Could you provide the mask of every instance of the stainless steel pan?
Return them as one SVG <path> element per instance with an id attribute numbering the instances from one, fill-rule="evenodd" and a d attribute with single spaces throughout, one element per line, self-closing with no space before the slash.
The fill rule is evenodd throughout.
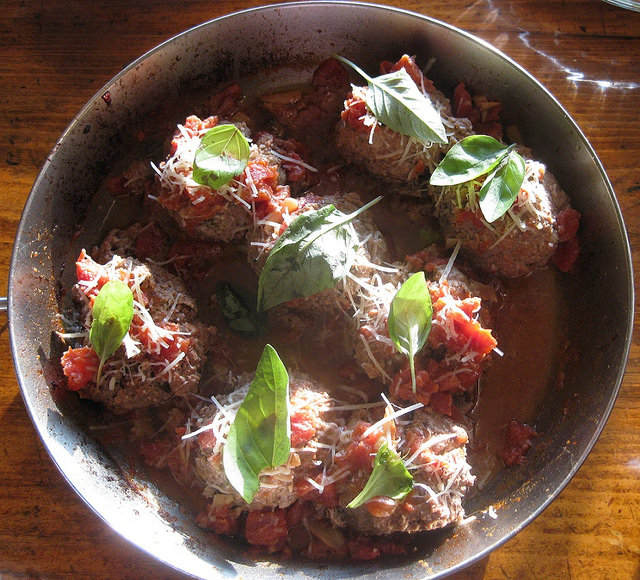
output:
<path id="1" fill-rule="evenodd" d="M 140 548 L 181 571 L 204 578 L 259 576 L 263 578 L 294 576 L 315 578 L 360 577 L 419 578 L 444 575 L 478 560 L 522 529 L 553 500 L 580 467 L 602 430 L 616 398 L 628 354 L 633 316 L 633 288 L 629 245 L 617 201 L 602 166 L 584 136 L 559 103 L 523 69 L 489 45 L 457 29 L 424 16 L 383 6 L 350 2 L 299 2 L 249 10 L 211 21 L 175 37 L 137 60 L 106 85 L 79 113 L 53 149 L 33 187 L 20 222 L 12 258 L 8 299 L 9 330 L 15 367 L 28 411 L 52 458 L 74 489 L 109 525 Z M 95 193 L 109 169 L 123 154 L 128 128 L 160 102 L 234 78 L 248 78 L 264 86 L 273 81 L 272 70 L 295 81 L 307 77 L 315 62 L 335 51 L 374 71 L 378 61 L 405 53 L 416 54 L 421 62 L 436 58 L 431 74 L 448 91 L 462 78 L 475 90 L 501 100 L 510 120 L 519 126 L 523 139 L 550 167 L 583 215 L 581 238 L 583 252 L 576 272 L 567 277 L 565 290 L 571 312 L 569 335 L 576 359 L 566 367 L 565 381 L 539 411 L 538 425 L 543 435 L 523 466 L 503 472 L 466 507 L 476 518 L 465 526 L 429 535 L 416 555 L 400 560 L 319 565 L 302 561 L 269 564 L 248 559 L 237 546 L 201 531 L 180 509 L 180 504 L 128 469 L 125 459 L 106 453 L 81 427 L 82 406 L 54 398 L 56 358 L 54 331 L 62 328 L 58 316 L 65 289 L 73 283 L 73 263 L 80 247 L 93 244 L 105 229 L 109 200 Z"/>

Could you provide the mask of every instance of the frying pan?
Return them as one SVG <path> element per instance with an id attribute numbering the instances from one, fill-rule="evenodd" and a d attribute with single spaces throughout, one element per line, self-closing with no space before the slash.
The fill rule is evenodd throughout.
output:
<path id="1" fill-rule="evenodd" d="M 361 577 L 366 578 L 417 578 L 445 576 L 483 557 L 531 522 L 560 492 L 582 464 L 600 434 L 614 404 L 629 352 L 633 315 L 633 288 L 629 242 L 615 195 L 596 154 L 566 111 L 538 82 L 514 62 L 478 38 L 426 16 L 384 6 L 352 2 L 309 2 L 274 5 L 243 11 L 202 24 L 162 44 L 127 67 L 87 103 L 54 146 L 28 197 L 17 233 L 11 264 L 7 307 L 12 355 L 25 404 L 50 456 L 73 488 L 113 529 L 145 551 L 178 570 L 201 578 L 298 576 L 309 578 Z M 59 346 L 54 331 L 63 330 L 59 315 L 68 298 L 66 291 L 73 283 L 73 264 L 80 248 L 92 246 L 119 218 L 100 184 L 127 153 L 133 128 L 160 104 L 242 77 L 244 86 L 265 89 L 306 80 L 315 64 L 333 52 L 343 54 L 367 70 L 375 71 L 378 62 L 406 53 L 417 55 L 419 63 L 435 59 L 429 74 L 446 93 L 462 79 L 475 91 L 501 101 L 509 122 L 518 125 L 523 141 L 548 165 L 583 216 L 580 237 L 583 252 L 574 271 L 562 280 L 571 323 L 567 333 L 572 355 L 562 367 L 564 380 L 553 385 L 537 416 L 536 427 L 542 433 L 523 465 L 499 473 L 465 507 L 472 518 L 464 525 L 424 536 L 415 554 L 399 559 L 378 560 L 372 563 L 291 561 L 279 563 L 250 560 L 240 546 L 202 531 L 181 508 L 180 503 L 131 466 L 124 455 L 101 446 L 84 427 L 85 402 L 57 396 Z"/>

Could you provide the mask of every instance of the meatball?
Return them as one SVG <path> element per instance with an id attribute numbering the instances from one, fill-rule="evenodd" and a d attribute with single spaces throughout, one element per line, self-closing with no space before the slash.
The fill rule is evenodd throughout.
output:
<path id="1" fill-rule="evenodd" d="M 224 444 L 236 412 L 248 392 L 251 381 L 251 375 L 236 376 L 236 385 L 234 390 L 218 399 L 218 406 L 211 403 L 203 403 L 194 409 L 181 445 L 188 445 L 190 450 L 188 455 L 195 479 L 201 488 L 203 495 L 211 500 L 213 506 L 233 506 L 233 511 L 236 516 L 245 511 L 287 508 L 298 499 L 295 480 L 317 471 L 317 465 L 326 459 L 328 452 L 319 445 L 318 441 L 326 439 L 337 426 L 325 418 L 326 412 L 333 403 L 329 395 L 305 375 L 291 373 L 290 381 L 291 453 L 286 464 L 271 470 L 263 470 L 260 476 L 260 486 L 251 503 L 247 504 L 229 482 L 224 472 L 223 459 Z"/>
<path id="2" fill-rule="evenodd" d="M 493 321 L 489 306 L 497 300 L 496 293 L 491 287 L 476 281 L 465 273 L 461 267 L 453 264 L 440 248 L 434 245 L 408 257 L 403 263 L 391 264 L 387 271 L 378 273 L 369 284 L 363 284 L 358 293 L 356 313 L 359 339 L 356 343 L 355 356 L 357 362 L 370 378 L 376 378 L 390 385 L 391 397 L 401 400 L 417 401 L 434 407 L 448 415 L 452 414 L 452 395 L 466 392 L 474 386 L 486 364 L 488 355 L 497 345 L 489 329 Z M 398 351 L 388 334 L 388 319 L 391 303 L 402 284 L 412 273 L 424 270 L 433 307 L 432 329 L 424 349 L 415 357 L 417 384 L 414 392 L 406 356 Z"/>
<path id="3" fill-rule="evenodd" d="M 341 120 L 337 126 L 336 141 L 337 148 L 347 161 L 363 167 L 373 175 L 390 182 L 411 183 L 424 174 L 429 174 L 434 170 L 446 151 L 463 138 L 473 132 L 469 119 L 453 117 L 449 100 L 426 79 L 411 57 L 405 56 L 394 66 L 389 67 L 384 72 L 405 68 L 423 94 L 429 99 L 441 116 L 447 135 L 447 142 L 443 144 L 420 141 L 396 132 L 380 123 L 366 107 L 366 87 L 353 87 L 352 93 L 346 101 Z"/>
<path id="4" fill-rule="evenodd" d="M 270 325 L 282 338 L 292 341 L 303 341 L 326 346 L 341 347 L 344 340 L 350 342 L 355 334 L 351 314 L 352 300 L 360 278 L 369 280 L 387 254 L 385 240 L 368 212 L 363 212 L 352 222 L 361 243 L 349 276 L 335 286 L 307 297 L 294 299 L 269 310 Z M 294 204 L 270 215 L 258 222 L 250 237 L 249 262 L 259 276 L 272 248 L 294 218 L 306 212 L 318 209 L 331 203 L 342 213 L 351 213 L 364 204 L 355 192 L 339 195 L 322 197 L 311 194 L 292 200 Z M 343 336 L 336 341 L 336 335 Z"/>
<path id="5" fill-rule="evenodd" d="M 330 519 L 337 527 L 348 527 L 365 534 L 376 535 L 387 535 L 398 532 L 412 533 L 441 528 L 464 517 L 463 499 L 475 480 L 466 457 L 467 433 L 463 427 L 429 409 L 417 409 L 411 415 L 402 415 L 392 421 L 377 423 L 385 416 L 400 411 L 388 406 L 385 412 L 381 410 L 356 414 L 348 423 L 335 454 L 335 469 L 348 470 L 349 476 L 336 481 L 338 505 L 327 509 Z M 396 500 L 381 496 L 373 497 L 357 508 L 346 507 L 363 489 L 371 473 L 375 454 L 384 441 L 394 449 L 413 477 L 413 489 L 404 499 Z"/>
<path id="6" fill-rule="evenodd" d="M 544 164 L 532 158 L 528 150 L 520 148 L 525 160 L 525 178 L 517 198 L 510 210 L 495 222 L 489 223 L 483 218 L 477 199 L 477 193 L 482 185 L 483 178 L 457 186 L 431 187 L 430 192 L 436 203 L 436 213 L 439 219 L 445 236 L 460 240 L 462 253 L 481 269 L 489 273 L 511 278 L 525 276 L 547 264 L 557 250 L 559 243 L 567 240 L 560 237 L 558 217 L 566 210 L 577 213 L 569 207 L 569 201 L 556 179 Z"/>
<path id="7" fill-rule="evenodd" d="M 91 325 L 93 301 L 104 284 L 111 280 L 121 280 L 130 286 L 134 299 L 134 316 L 127 335 L 114 354 L 105 360 L 100 378 L 97 373 L 100 360 L 96 352 L 88 345 L 68 350 L 62 357 L 62 365 L 70 389 L 77 391 L 80 396 L 101 403 L 113 413 L 125 413 L 132 410 L 162 404 L 174 397 L 184 397 L 197 389 L 205 359 L 208 337 L 216 330 L 207 328 L 198 321 L 195 301 L 188 293 L 181 280 L 155 265 L 143 263 L 136 259 L 115 255 L 105 264 L 96 263 L 83 249 L 76 263 L 78 281 L 72 289 L 73 297 L 79 305 L 82 319 L 81 326 L 87 334 Z"/>
<path id="8" fill-rule="evenodd" d="M 179 128 L 172 141 L 169 155 L 157 168 L 156 191 L 152 197 L 168 212 L 188 235 L 202 240 L 227 242 L 239 239 L 247 233 L 255 220 L 269 212 L 274 201 L 289 198 L 290 189 L 286 182 L 288 172 L 295 176 L 294 181 L 303 186 L 311 180 L 306 171 L 300 171 L 301 158 L 295 151 L 295 144 L 279 140 L 266 133 L 260 134 L 250 146 L 250 155 L 244 171 L 229 182 L 216 189 L 193 181 L 193 162 L 195 153 L 206 132 L 220 124 L 218 117 L 214 116 L 203 119 L 191 114 Z M 235 124 L 248 138 L 250 131 L 244 123 Z M 286 157 L 288 170 L 283 166 L 283 156 Z"/>

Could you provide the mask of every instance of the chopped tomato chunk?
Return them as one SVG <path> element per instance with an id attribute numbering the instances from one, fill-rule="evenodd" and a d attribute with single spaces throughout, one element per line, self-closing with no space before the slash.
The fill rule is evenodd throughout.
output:
<path id="1" fill-rule="evenodd" d="M 245 534 L 247 542 L 252 545 L 274 548 L 284 545 L 287 537 L 288 528 L 285 510 L 277 509 L 272 511 L 266 510 L 262 510 L 250 511 L 247 517 L 246 524 Z"/>
<path id="2" fill-rule="evenodd" d="M 308 410 L 302 410 L 293 414 L 290 419 L 291 427 L 291 447 L 296 448 L 303 447 L 316 433 L 313 414 Z"/>
<path id="3" fill-rule="evenodd" d="M 90 383 L 97 381 L 97 373 L 100 362 L 100 358 L 92 347 L 81 347 L 79 348 L 70 348 L 62 355 L 61 362 L 64 374 L 67 379 L 67 385 L 70 390 L 76 391 L 85 387 Z"/>
<path id="4" fill-rule="evenodd" d="M 532 446 L 532 438 L 536 437 L 539 435 L 533 428 L 528 425 L 512 419 L 506 427 L 504 446 L 499 454 L 507 466 L 520 465 L 524 460 L 524 456 Z"/>

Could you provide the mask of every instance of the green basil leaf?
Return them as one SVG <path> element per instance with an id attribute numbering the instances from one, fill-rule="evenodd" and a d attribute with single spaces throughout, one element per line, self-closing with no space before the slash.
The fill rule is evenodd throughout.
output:
<path id="1" fill-rule="evenodd" d="M 128 285 L 118 279 L 106 282 L 94 300 L 92 311 L 92 322 L 89 337 L 92 346 L 100 358 L 100 363 L 98 371 L 97 382 L 99 384 L 103 365 L 106 359 L 116 351 L 129 330 L 133 317 L 133 295 Z"/>
<path id="2" fill-rule="evenodd" d="M 250 147 L 247 140 L 239 129 L 234 124 L 222 124 L 212 128 L 204 135 L 196 151 L 193 164 L 193 179 L 198 183 L 216 189 L 226 184 L 245 169 L 250 155 Z"/>
<path id="3" fill-rule="evenodd" d="M 504 145 L 494 138 L 486 135 L 472 135 L 466 137 L 451 148 L 433 172 L 430 178 L 430 184 L 437 186 L 457 185 L 469 181 L 485 174 L 494 169 L 509 152 L 511 148 Z"/>
<path id="4" fill-rule="evenodd" d="M 414 274 L 404 282 L 394 297 L 391 304 L 388 319 L 388 327 L 389 335 L 399 351 L 408 357 L 411 372 L 413 392 L 416 392 L 415 368 L 414 357 L 425 345 L 431 330 L 433 307 L 424 272 Z"/>
<path id="5" fill-rule="evenodd" d="M 259 475 L 263 469 L 277 467 L 287 462 L 290 452 L 290 431 L 288 410 L 289 398 L 289 380 L 287 370 L 273 347 L 267 343 L 264 349 L 248 392 L 238 411 L 229 431 L 223 453 L 223 463 L 225 474 L 229 481 L 247 503 L 251 502 L 259 487 Z"/>
<path id="6" fill-rule="evenodd" d="M 406 468 L 402 460 L 394 450 L 389 448 L 386 441 L 379 448 L 375 458 L 373 470 L 363 489 L 346 507 L 351 508 L 357 508 L 374 497 L 383 496 L 398 500 L 402 499 L 413 490 L 413 478 Z"/>
<path id="7" fill-rule="evenodd" d="M 480 208 L 487 222 L 491 223 L 503 216 L 513 204 L 517 198 L 525 176 L 525 162 L 521 155 L 512 150 L 508 155 L 485 181 L 478 194 Z"/>
<path id="8" fill-rule="evenodd" d="M 345 214 L 336 209 L 332 204 L 302 214 L 296 217 L 287 228 L 271 250 L 260 275 L 258 288 L 257 311 L 262 312 L 279 304 L 296 298 L 310 296 L 325 289 L 334 287 L 336 283 L 347 275 L 354 261 L 359 240 L 351 222 L 364 211 L 379 201 L 382 197 L 378 197 L 350 214 Z"/>
<path id="9" fill-rule="evenodd" d="M 265 322 L 262 316 L 257 313 L 255 306 L 256 300 L 255 295 L 251 295 L 240 288 L 226 282 L 218 282 L 215 287 L 217 301 L 220 311 L 231 329 L 239 335 L 245 337 L 253 337 L 262 335 L 265 331 Z"/>
<path id="10" fill-rule="evenodd" d="M 446 131 L 440 114 L 429 98 L 424 95 L 404 69 L 372 78 L 350 61 L 343 57 L 334 56 L 339 60 L 352 68 L 366 80 L 368 84 L 366 103 L 372 113 L 378 121 L 392 130 L 422 141 L 437 143 L 447 143 Z"/>

